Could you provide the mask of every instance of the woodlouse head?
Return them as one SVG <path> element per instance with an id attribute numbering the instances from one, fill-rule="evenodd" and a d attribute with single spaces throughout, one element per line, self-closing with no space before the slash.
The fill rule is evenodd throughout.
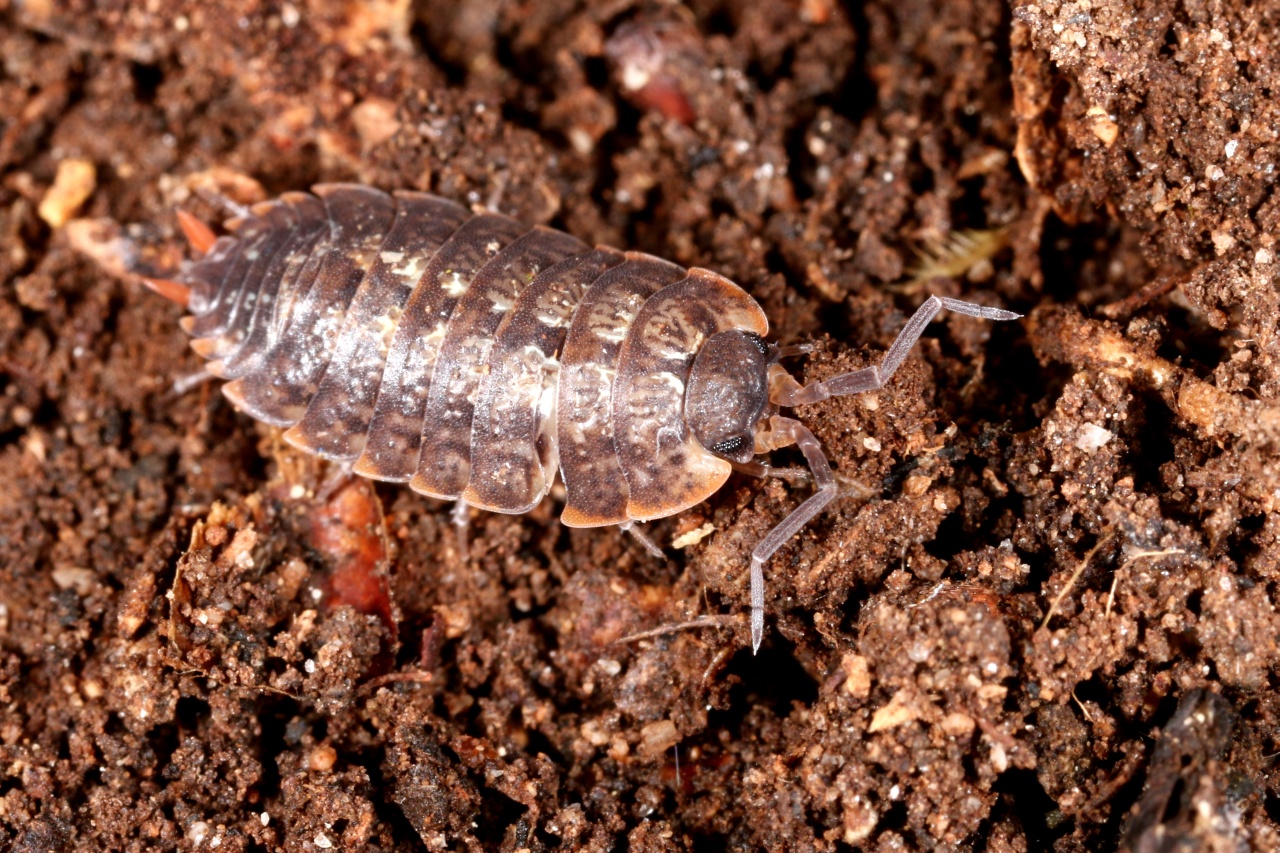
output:
<path id="1" fill-rule="evenodd" d="M 755 454 L 755 434 L 758 423 L 769 405 L 768 370 L 773 360 L 770 347 L 755 333 L 732 330 L 712 335 L 700 349 L 692 366 L 685 401 L 685 422 L 699 443 L 716 455 L 734 462 L 748 463 Z"/>

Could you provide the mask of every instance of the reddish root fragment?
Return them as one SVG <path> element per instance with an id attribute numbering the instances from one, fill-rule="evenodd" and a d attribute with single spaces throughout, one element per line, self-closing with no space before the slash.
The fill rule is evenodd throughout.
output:
<path id="1" fill-rule="evenodd" d="M 638 108 L 657 112 L 665 117 L 690 127 L 697 118 L 696 112 L 676 79 L 663 73 L 629 95 Z"/>
<path id="2" fill-rule="evenodd" d="M 176 214 L 180 226 L 186 238 L 194 251 L 202 255 L 208 252 L 216 241 L 216 236 L 210 227 L 193 215 L 183 210 L 178 210 Z"/>
<path id="3" fill-rule="evenodd" d="M 351 478 L 345 485 L 333 491 L 324 503 L 316 507 L 311 516 L 310 545 L 333 562 L 327 585 L 329 606 L 349 605 L 359 612 L 377 616 L 387 628 L 392 644 L 398 640 L 398 630 L 391 594 L 388 572 L 387 537 L 380 504 L 371 482 L 360 478 Z"/>
<path id="4" fill-rule="evenodd" d="M 188 304 L 192 289 L 181 283 L 167 279 L 149 278 L 144 277 L 140 279 L 144 285 L 161 296 L 184 307 Z"/>

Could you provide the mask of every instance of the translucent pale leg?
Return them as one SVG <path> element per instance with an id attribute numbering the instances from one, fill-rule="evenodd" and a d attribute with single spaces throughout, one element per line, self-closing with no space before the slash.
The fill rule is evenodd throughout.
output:
<path id="1" fill-rule="evenodd" d="M 753 653 L 757 652 L 763 638 L 764 618 L 764 588 L 763 565 L 774 553 L 832 501 L 838 495 L 838 484 L 819 443 L 810 430 L 798 421 L 774 415 L 770 425 L 779 437 L 788 436 L 801 451 L 808 463 L 817 491 L 765 535 L 752 552 L 750 572 L 751 623 Z"/>
<path id="2" fill-rule="evenodd" d="M 882 388 L 904 360 L 927 326 L 943 308 L 962 314 L 997 321 L 1018 319 L 1021 314 L 944 297 L 930 296 L 911 317 L 890 347 L 881 363 L 802 387 L 793 380 L 776 384 L 771 390 L 771 402 L 786 407 L 816 403 L 831 397 L 849 395 Z M 764 593 L 763 564 L 783 545 L 837 496 L 838 487 L 828 462 L 817 440 L 807 428 L 795 420 L 775 416 L 770 422 L 777 435 L 776 446 L 783 446 L 791 440 L 800 448 L 809 464 L 817 491 L 766 534 L 753 551 L 750 570 L 751 624 L 753 653 L 757 651 L 763 639 L 764 617 Z"/>
<path id="3" fill-rule="evenodd" d="M 660 547 L 642 530 L 632 521 L 627 521 L 619 524 L 618 527 L 632 536 L 638 542 L 653 556 L 661 560 L 666 560 L 666 555 Z"/>
<path id="4" fill-rule="evenodd" d="M 733 468 L 740 473 L 759 478 L 775 477 L 792 481 L 809 480 L 809 473 L 802 467 L 796 466 L 776 467 L 753 460 L 749 462 L 741 462 L 731 461 Z M 782 446 L 788 446 L 793 442 L 788 442 Z"/>
<path id="5" fill-rule="evenodd" d="M 805 386 L 795 385 L 773 389 L 772 402 L 785 407 L 816 403 L 834 396 L 844 396 L 878 389 L 884 386 L 906 357 L 927 326 L 943 308 L 962 314 L 997 321 L 1018 319 L 1021 315 L 1008 311 L 944 297 L 930 296 L 912 316 L 892 344 L 880 364 L 858 370 Z"/>
<path id="6" fill-rule="evenodd" d="M 230 198 L 211 188 L 202 186 L 194 188 L 196 193 L 207 201 L 221 208 L 235 218 L 246 219 L 252 215 L 251 209 L 247 206 L 239 204 Z"/>
<path id="7" fill-rule="evenodd" d="M 181 376 L 174 380 L 173 387 L 173 393 L 178 396 L 184 395 L 193 389 L 207 382 L 216 378 L 215 376 L 202 366 L 200 370 L 194 373 Z"/>
<path id="8" fill-rule="evenodd" d="M 451 513 L 451 518 L 456 530 L 459 558 L 464 561 L 469 558 L 468 539 L 467 535 L 470 521 L 469 503 L 460 499 L 455 503 Z"/>

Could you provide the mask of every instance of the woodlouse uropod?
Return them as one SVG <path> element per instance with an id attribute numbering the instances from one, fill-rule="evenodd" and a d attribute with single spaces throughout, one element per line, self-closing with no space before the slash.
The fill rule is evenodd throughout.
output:
<path id="1" fill-rule="evenodd" d="M 175 281 L 148 279 L 148 285 L 190 309 L 182 324 L 213 375 L 229 379 L 222 391 L 242 412 L 281 428 L 290 444 L 329 459 L 351 462 L 360 476 L 407 483 L 421 493 L 500 513 L 526 513 L 547 494 L 558 471 L 567 489 L 561 522 L 576 527 L 623 525 L 673 515 L 710 497 L 737 467 L 759 475 L 769 470 L 752 458 L 795 443 L 808 463 L 817 490 L 756 544 L 750 565 L 752 649 L 758 649 L 763 635 L 763 565 L 775 551 L 837 496 L 837 483 L 817 439 L 801 422 L 779 415 L 779 409 L 881 388 L 942 308 L 990 320 L 1016 320 L 1013 312 L 931 295 L 908 321 L 879 364 L 802 387 L 778 361 L 805 348 L 782 348 L 764 341 L 769 325 L 761 307 L 740 287 L 707 269 L 687 269 L 645 254 L 590 246 L 565 233 L 540 226 L 530 229 L 497 212 L 477 212 L 428 194 L 333 183 L 259 204 L 227 224 L 222 238 L 184 212 L 178 218 L 200 258 L 186 265 Z"/>

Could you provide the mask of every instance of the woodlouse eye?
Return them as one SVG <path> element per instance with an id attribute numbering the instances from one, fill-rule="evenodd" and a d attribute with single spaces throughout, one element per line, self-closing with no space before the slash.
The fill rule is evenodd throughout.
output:
<path id="1" fill-rule="evenodd" d="M 757 348 L 761 355 L 769 355 L 769 345 L 761 336 L 751 332 L 741 332 L 743 337 Z"/>
<path id="2" fill-rule="evenodd" d="M 742 448 L 746 441 L 744 437 L 740 435 L 729 438 L 720 442 L 710 448 L 714 453 L 724 456 L 729 456 L 734 454 Z"/>

